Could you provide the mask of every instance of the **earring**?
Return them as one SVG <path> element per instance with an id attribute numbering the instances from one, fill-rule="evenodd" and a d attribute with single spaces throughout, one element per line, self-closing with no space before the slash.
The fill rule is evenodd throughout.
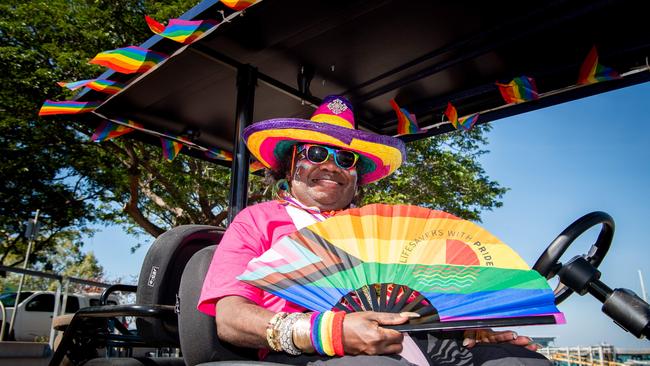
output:
<path id="1" fill-rule="evenodd" d="M 287 179 L 279 179 L 274 186 L 273 191 L 273 195 L 277 197 L 280 197 L 288 191 L 290 187 L 288 182 Z"/>

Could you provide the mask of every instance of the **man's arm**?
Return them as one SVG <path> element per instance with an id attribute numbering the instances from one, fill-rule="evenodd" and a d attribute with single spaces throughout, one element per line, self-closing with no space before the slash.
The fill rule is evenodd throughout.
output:
<path id="1" fill-rule="evenodd" d="M 220 339 L 237 346 L 252 348 L 268 348 L 266 337 L 266 326 L 275 313 L 259 306 L 247 299 L 239 296 L 227 296 L 218 301 L 216 307 L 216 314 L 217 332 Z M 343 337 L 344 349 L 347 354 L 391 354 L 401 352 L 403 335 L 399 332 L 384 328 L 379 325 L 397 325 L 405 322 L 409 319 L 393 313 L 359 312 L 347 315 L 344 322 Z"/>
<path id="2" fill-rule="evenodd" d="M 216 305 L 216 314 L 217 334 L 220 339 L 237 346 L 257 349 L 262 348 L 268 348 L 266 337 L 266 328 L 268 323 L 275 313 L 259 306 L 253 302 L 241 296 L 228 296 L 219 300 Z"/>

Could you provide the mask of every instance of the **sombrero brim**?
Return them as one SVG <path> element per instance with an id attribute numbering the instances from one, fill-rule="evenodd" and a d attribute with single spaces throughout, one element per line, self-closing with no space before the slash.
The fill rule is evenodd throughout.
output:
<path id="1" fill-rule="evenodd" d="M 242 136 L 251 153 L 265 166 L 272 169 L 278 169 L 295 143 L 311 143 L 322 144 L 351 150 L 360 154 L 360 158 L 357 168 L 360 184 L 366 184 L 374 182 L 391 174 L 405 161 L 406 155 L 404 142 L 399 139 L 389 136 L 380 135 L 330 124 L 295 118 L 281 118 L 268 120 L 256 123 L 244 129 Z"/>

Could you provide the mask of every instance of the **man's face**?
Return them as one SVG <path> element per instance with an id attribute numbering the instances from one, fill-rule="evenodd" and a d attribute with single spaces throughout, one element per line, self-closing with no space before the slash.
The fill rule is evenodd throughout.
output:
<path id="1" fill-rule="evenodd" d="M 356 192 L 357 179 L 358 179 L 356 167 L 345 169 L 338 167 L 334 160 L 334 156 L 330 154 L 329 158 L 325 162 L 318 164 L 310 162 L 303 153 L 296 155 L 296 160 L 292 175 L 289 179 L 291 183 L 291 192 L 299 201 L 308 206 L 315 206 L 322 210 L 336 210 L 348 207 L 352 200 Z"/>

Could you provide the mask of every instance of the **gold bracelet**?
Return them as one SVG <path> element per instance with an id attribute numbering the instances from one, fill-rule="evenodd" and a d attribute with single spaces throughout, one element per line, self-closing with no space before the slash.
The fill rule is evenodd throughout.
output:
<path id="1" fill-rule="evenodd" d="M 304 314 L 293 324 L 292 331 L 292 336 L 293 342 L 297 348 L 301 350 L 304 353 L 314 353 L 315 351 L 312 345 L 311 340 L 311 333 L 310 314 Z"/>
<path id="2" fill-rule="evenodd" d="M 266 340 L 269 346 L 273 351 L 280 352 L 282 351 L 282 349 L 278 335 L 277 327 L 278 323 L 289 314 L 285 312 L 279 312 L 274 315 L 269 321 L 266 328 Z"/>

